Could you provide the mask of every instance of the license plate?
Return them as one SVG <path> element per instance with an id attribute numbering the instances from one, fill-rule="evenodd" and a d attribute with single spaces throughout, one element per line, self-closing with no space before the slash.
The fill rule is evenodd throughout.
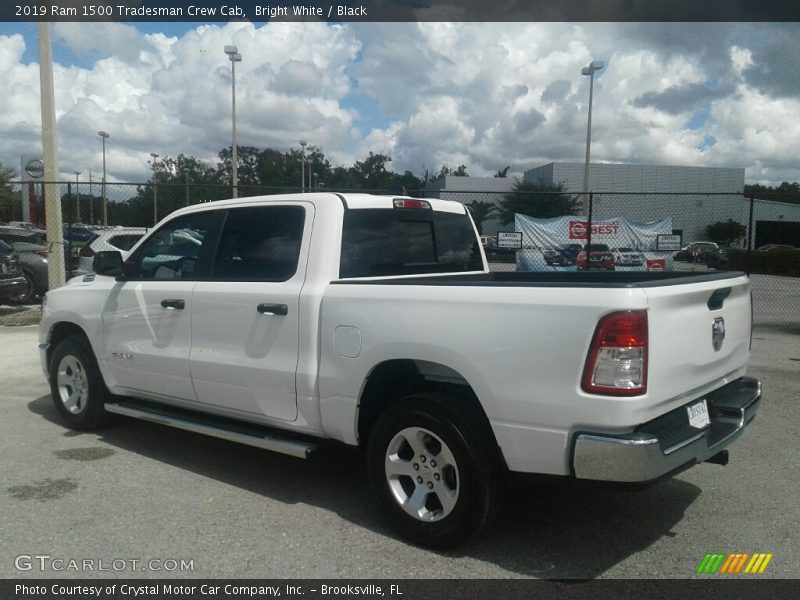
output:
<path id="1" fill-rule="evenodd" d="M 706 399 L 687 407 L 688 419 L 691 426 L 698 429 L 702 429 L 710 425 L 710 421 Z"/>

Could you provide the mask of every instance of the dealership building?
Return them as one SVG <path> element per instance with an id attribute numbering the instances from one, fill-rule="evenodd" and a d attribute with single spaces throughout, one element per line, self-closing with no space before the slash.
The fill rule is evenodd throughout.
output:
<path id="1" fill-rule="evenodd" d="M 593 221 L 623 217 L 633 222 L 646 223 L 671 218 L 673 231 L 682 235 L 683 243 L 706 239 L 705 228 L 710 224 L 731 219 L 747 226 L 750 216 L 750 200 L 743 197 L 745 170 L 741 168 L 637 165 L 623 164 L 591 164 L 589 173 L 590 189 L 593 193 Z M 762 200 L 753 202 L 754 248 L 769 243 L 785 243 L 800 246 L 800 205 Z M 498 202 L 512 189 L 514 178 L 445 176 L 425 187 L 425 196 L 466 202 L 476 200 Z M 525 171 L 524 181 L 542 185 L 562 184 L 567 192 L 582 192 L 585 163 L 560 163 L 553 162 Z M 501 227 L 495 219 L 484 223 L 484 233 L 491 235 L 510 226 Z"/>

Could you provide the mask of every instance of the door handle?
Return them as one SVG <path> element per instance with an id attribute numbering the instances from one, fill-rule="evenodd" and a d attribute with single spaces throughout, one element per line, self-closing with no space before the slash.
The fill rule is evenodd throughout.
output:
<path id="1" fill-rule="evenodd" d="M 266 314 L 280 316 L 284 316 L 288 314 L 288 306 L 285 304 L 278 304 L 262 303 L 257 306 L 257 311 L 262 314 Z"/>
<path id="2" fill-rule="evenodd" d="M 182 299 L 163 299 L 160 304 L 163 308 L 173 310 L 177 309 L 181 310 L 185 308 L 185 301 Z"/>

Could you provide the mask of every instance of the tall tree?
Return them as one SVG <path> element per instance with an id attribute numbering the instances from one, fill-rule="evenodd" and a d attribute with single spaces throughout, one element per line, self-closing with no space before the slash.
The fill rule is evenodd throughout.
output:
<path id="1" fill-rule="evenodd" d="M 489 220 L 495 219 L 499 210 L 498 206 L 491 202 L 487 201 L 480 201 L 476 200 L 465 204 L 469 210 L 474 221 L 479 234 L 483 234 L 483 223 Z"/>
<path id="2" fill-rule="evenodd" d="M 721 221 L 708 225 L 705 230 L 708 237 L 711 241 L 718 242 L 726 245 L 745 237 L 747 232 L 746 226 L 729 218 L 727 221 Z"/>
<path id="3" fill-rule="evenodd" d="M 258 148 L 250 146 L 241 146 L 237 144 L 237 174 L 239 186 L 246 187 L 259 185 L 259 159 L 260 151 Z M 232 175 L 232 149 L 228 147 L 221 149 L 218 155 L 221 161 L 217 166 L 218 175 L 221 181 L 230 183 Z"/>
<path id="4" fill-rule="evenodd" d="M 568 193 L 566 188 L 562 183 L 550 185 L 532 183 L 516 178 L 511 192 L 506 193 L 500 203 L 499 220 L 504 225 L 514 223 L 514 214 L 522 214 L 537 218 L 550 218 L 567 215 L 577 214 L 579 207 L 578 197 Z"/>
<path id="5" fill-rule="evenodd" d="M 21 202 L 21 197 L 20 192 L 16 191 L 11 183 L 15 178 L 16 172 L 12 169 L 4 166 L 0 162 L 0 220 L 5 221 L 14 220 L 14 205 Z"/>
<path id="6" fill-rule="evenodd" d="M 759 184 L 746 184 L 744 187 L 744 196 L 787 203 L 800 204 L 800 183 L 796 182 L 791 183 L 784 181 L 778 186 L 766 186 Z"/>

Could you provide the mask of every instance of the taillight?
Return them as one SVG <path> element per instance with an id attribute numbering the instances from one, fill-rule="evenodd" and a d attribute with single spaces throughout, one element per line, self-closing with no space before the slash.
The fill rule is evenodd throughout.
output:
<path id="1" fill-rule="evenodd" d="M 46 250 L 36 249 L 38 250 L 33 250 L 33 253 L 41 257 L 46 258 L 48 257 L 48 251 Z"/>
<path id="2" fill-rule="evenodd" d="M 582 379 L 582 389 L 588 393 L 619 396 L 641 395 L 647 391 L 647 359 L 648 331 L 647 312 L 642 310 L 613 312 L 602 318 L 597 325 L 587 358 Z"/>
<path id="3" fill-rule="evenodd" d="M 431 205 L 428 201 L 415 199 L 409 199 L 395 198 L 393 201 L 394 208 L 417 209 L 431 209 Z"/>
<path id="4" fill-rule="evenodd" d="M 96 254 L 95 253 L 91 248 L 91 247 L 87 245 L 83 245 L 80 249 L 78 253 L 79 256 L 84 257 L 92 257 Z"/>

